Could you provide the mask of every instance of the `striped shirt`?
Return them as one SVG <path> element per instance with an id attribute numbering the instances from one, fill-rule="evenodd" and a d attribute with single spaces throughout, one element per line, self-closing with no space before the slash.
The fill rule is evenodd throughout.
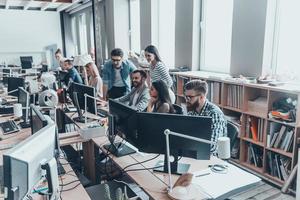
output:
<path id="1" fill-rule="evenodd" d="M 211 141 L 215 142 L 215 144 L 211 145 L 211 153 L 215 155 L 217 151 L 217 147 L 216 143 L 218 138 L 220 137 L 227 136 L 227 122 L 222 111 L 221 112 L 220 108 L 207 100 L 206 101 L 200 113 L 193 111 L 188 112 L 188 115 L 195 116 L 207 116 L 212 117 L 212 132 Z"/>
<path id="2" fill-rule="evenodd" d="M 161 62 L 157 62 L 157 63 L 153 68 L 151 65 L 150 70 L 151 83 L 154 82 L 161 80 L 165 82 L 169 89 L 170 88 L 171 88 L 173 84 L 172 78 L 171 77 L 168 71 L 168 68 Z"/>

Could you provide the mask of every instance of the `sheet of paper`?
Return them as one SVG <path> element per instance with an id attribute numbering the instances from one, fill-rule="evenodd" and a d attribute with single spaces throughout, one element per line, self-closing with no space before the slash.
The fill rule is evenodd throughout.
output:
<path id="1" fill-rule="evenodd" d="M 235 166 L 230 164 L 225 164 L 228 166 L 227 169 L 227 173 L 219 173 L 213 172 L 210 168 L 203 170 L 195 172 L 194 175 L 192 183 L 195 184 L 201 188 L 201 190 L 207 194 L 212 198 L 217 198 L 223 195 L 245 186 L 248 186 L 259 182 L 261 179 L 256 176 L 241 169 Z"/>

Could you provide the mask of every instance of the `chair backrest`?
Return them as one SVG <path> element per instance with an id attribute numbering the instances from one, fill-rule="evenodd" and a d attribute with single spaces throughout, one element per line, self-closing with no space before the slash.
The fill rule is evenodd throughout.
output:
<path id="1" fill-rule="evenodd" d="M 180 106 L 176 104 L 172 104 L 174 108 L 175 112 L 175 114 L 183 114 L 183 108 Z"/>
<path id="2" fill-rule="evenodd" d="M 231 150 L 237 138 L 239 131 L 239 127 L 232 122 L 231 121 L 227 121 L 227 135 L 230 139 L 230 144 Z"/>

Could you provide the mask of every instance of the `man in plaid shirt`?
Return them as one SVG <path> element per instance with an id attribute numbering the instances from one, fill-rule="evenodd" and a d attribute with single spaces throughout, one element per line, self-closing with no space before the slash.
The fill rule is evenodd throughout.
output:
<path id="1" fill-rule="evenodd" d="M 210 102 L 206 99 L 206 95 L 208 91 L 208 86 L 206 82 L 205 81 L 197 80 L 193 80 L 185 84 L 184 88 L 187 107 L 188 115 L 195 116 L 207 116 L 212 117 L 212 132 L 211 141 L 216 142 L 218 138 L 223 136 L 227 136 L 227 122 L 222 111 L 221 111 L 219 107 L 214 104 Z M 212 145 L 211 146 L 211 153 L 216 154 L 217 148 L 216 144 Z"/>

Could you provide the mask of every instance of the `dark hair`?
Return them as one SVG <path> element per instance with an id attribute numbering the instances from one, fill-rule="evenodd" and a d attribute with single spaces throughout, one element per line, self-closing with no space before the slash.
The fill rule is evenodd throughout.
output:
<path id="1" fill-rule="evenodd" d="M 185 92 L 187 90 L 195 90 L 195 91 L 204 95 L 206 95 L 208 90 L 208 87 L 207 82 L 199 80 L 193 80 L 189 81 L 189 82 L 185 84 L 184 88 Z"/>
<path id="2" fill-rule="evenodd" d="M 162 61 L 157 48 L 153 45 L 150 45 L 146 47 L 144 51 L 147 52 L 151 53 L 155 55 L 155 60 L 161 62 L 162 62 Z"/>
<path id="3" fill-rule="evenodd" d="M 147 75 L 145 71 L 143 70 L 135 70 L 131 73 L 133 74 L 137 73 L 141 73 L 139 74 L 143 77 L 141 78 L 145 78 L 146 80 L 147 76 Z"/>
<path id="4" fill-rule="evenodd" d="M 60 48 L 58 48 L 55 53 L 55 55 L 58 54 L 62 54 L 62 52 Z"/>
<path id="5" fill-rule="evenodd" d="M 171 102 L 170 96 L 169 94 L 169 90 L 165 82 L 161 80 L 157 81 L 152 83 L 153 88 L 154 87 L 158 94 L 158 100 L 162 103 L 168 103 L 170 108 L 169 113 L 174 113 L 174 108 Z"/>
<path id="6" fill-rule="evenodd" d="M 116 48 L 111 51 L 111 56 L 118 56 L 123 57 L 124 54 L 122 49 L 118 48 Z"/>

